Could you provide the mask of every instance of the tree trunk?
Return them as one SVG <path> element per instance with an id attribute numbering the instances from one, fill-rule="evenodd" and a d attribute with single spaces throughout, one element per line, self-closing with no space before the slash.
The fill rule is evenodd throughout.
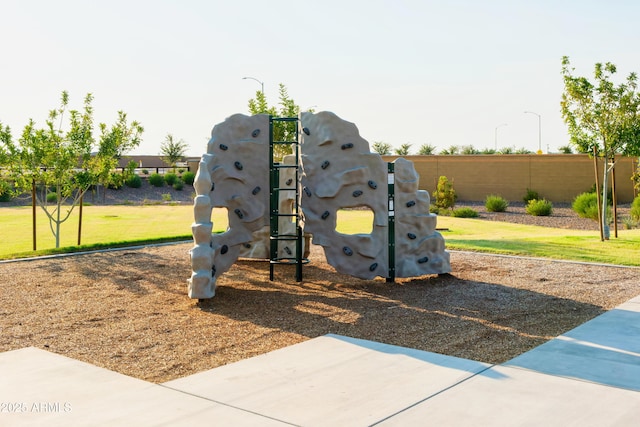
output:
<path id="1" fill-rule="evenodd" d="M 608 155 L 605 155 L 604 160 L 603 170 L 602 203 L 602 224 L 603 236 L 605 240 L 609 240 L 610 236 L 610 230 L 609 226 L 607 222 L 607 193 L 609 166 L 609 159 Z"/>
<path id="2" fill-rule="evenodd" d="M 614 235 L 615 238 L 618 238 L 618 229 L 617 206 L 616 186 L 615 167 L 615 157 L 613 160 L 613 165 L 611 170 L 612 188 L 613 213 Z"/>
<path id="3" fill-rule="evenodd" d="M 82 221 L 83 207 L 83 195 L 80 196 L 79 205 L 79 215 L 78 232 L 78 236 L 77 243 L 79 247 L 81 244 Z"/>
<path id="4" fill-rule="evenodd" d="M 33 244 L 33 251 L 37 251 L 36 236 L 36 187 L 35 180 L 36 179 L 32 180 L 32 220 L 33 226 L 32 224 Z"/>
<path id="5" fill-rule="evenodd" d="M 604 233 L 602 225 L 602 213 L 600 208 L 601 204 L 601 197 L 599 181 L 599 175 L 597 157 L 597 149 L 594 145 L 593 153 L 595 176 L 595 180 L 597 200 L 598 212 L 598 219 L 599 229 L 601 241 L 604 241 Z"/>

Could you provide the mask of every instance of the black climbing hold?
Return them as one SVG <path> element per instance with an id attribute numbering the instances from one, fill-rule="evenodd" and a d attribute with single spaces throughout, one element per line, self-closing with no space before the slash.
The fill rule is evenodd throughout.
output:
<path id="1" fill-rule="evenodd" d="M 378 263 L 373 263 L 369 268 L 370 271 L 374 271 L 378 266 Z"/>
<path id="2" fill-rule="evenodd" d="M 286 185 L 291 185 L 293 181 L 293 179 L 291 178 L 286 181 Z"/>
<path id="3" fill-rule="evenodd" d="M 352 249 L 346 246 L 344 247 L 343 248 L 343 252 L 348 256 L 352 256 L 353 254 L 353 253 Z"/>
<path id="4" fill-rule="evenodd" d="M 284 247 L 285 252 L 289 255 L 293 254 L 292 253 L 291 249 L 288 247 Z"/>
<path id="5" fill-rule="evenodd" d="M 412 233 L 408 233 L 407 236 L 408 238 L 412 240 L 417 238 L 417 236 L 416 235 Z"/>
<path id="6" fill-rule="evenodd" d="M 312 194 L 310 190 L 306 187 L 305 186 L 303 190 L 308 197 L 311 197 Z"/>
<path id="7" fill-rule="evenodd" d="M 406 203 L 406 207 L 408 207 L 408 208 L 413 206 L 417 203 L 413 200 L 410 201 Z"/>
<path id="8" fill-rule="evenodd" d="M 238 170 L 242 170 L 243 168 L 243 164 L 242 166 L 241 162 L 237 161 L 235 163 L 234 161 L 234 165 Z"/>
<path id="9" fill-rule="evenodd" d="M 358 197 L 362 195 L 364 193 L 360 190 L 356 190 L 352 193 L 353 197 Z"/>
<path id="10" fill-rule="evenodd" d="M 215 189 L 215 183 L 212 182 L 211 189 L 211 191 L 214 191 Z"/>
<path id="11" fill-rule="evenodd" d="M 252 133 L 252 137 L 256 138 L 260 133 L 260 129 L 255 129 Z"/>
<path id="12" fill-rule="evenodd" d="M 343 144 L 341 147 L 342 150 L 353 148 L 353 143 L 345 143 L 347 144 Z"/>
<path id="13" fill-rule="evenodd" d="M 306 135 L 310 135 L 310 132 L 308 128 L 306 126 L 305 128 L 304 126 L 303 131 Z"/>
<path id="14" fill-rule="evenodd" d="M 251 244 L 250 243 L 246 243 L 245 242 L 244 247 L 248 249 L 251 248 Z"/>
<path id="15" fill-rule="evenodd" d="M 224 144 L 220 144 L 219 146 L 221 150 L 225 151 L 228 150 L 228 146 Z"/>
<path id="16" fill-rule="evenodd" d="M 376 189 L 377 187 L 377 185 L 375 181 L 371 180 L 369 180 L 368 183 L 369 187 L 373 189 Z"/>
<path id="17" fill-rule="evenodd" d="M 213 248 L 213 242 L 210 242 L 209 246 L 211 247 L 209 248 Z"/>
<path id="18" fill-rule="evenodd" d="M 223 245 L 221 248 L 220 252 L 221 254 L 225 254 L 227 253 L 229 248 L 228 247 L 227 245 Z"/>
<path id="19" fill-rule="evenodd" d="M 325 160 L 321 165 L 321 167 L 323 170 L 327 168 L 329 166 L 330 162 L 327 160 Z"/>
<path id="20" fill-rule="evenodd" d="M 214 264 L 212 267 L 212 276 L 215 276 L 216 272 L 216 268 Z"/>
<path id="21" fill-rule="evenodd" d="M 252 191 L 253 196 L 254 195 L 256 195 L 261 191 L 261 187 L 260 186 L 256 186 Z"/>
<path id="22" fill-rule="evenodd" d="M 239 208 L 236 208 L 234 211 L 235 214 L 241 219 L 243 219 L 243 215 L 244 216 L 242 212 Z"/>
<path id="23" fill-rule="evenodd" d="M 418 260 L 418 263 L 423 264 L 421 263 L 425 263 L 429 261 L 429 258 L 427 257 L 423 257 Z"/>
<path id="24" fill-rule="evenodd" d="M 330 214 L 330 212 L 329 211 L 325 211 L 321 216 L 321 217 L 324 221 Z"/>

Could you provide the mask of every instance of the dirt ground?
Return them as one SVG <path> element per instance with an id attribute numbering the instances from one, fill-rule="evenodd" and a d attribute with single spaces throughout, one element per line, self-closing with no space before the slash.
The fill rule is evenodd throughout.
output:
<path id="1" fill-rule="evenodd" d="M 402 279 L 387 284 L 384 279 L 365 281 L 336 273 L 325 261 L 321 248 L 313 246 L 310 263 L 304 267 L 304 281 L 297 283 L 292 266 L 276 266 L 276 280 L 269 281 L 268 262 L 241 260 L 219 279 L 215 298 L 201 302 L 186 297 L 186 281 L 190 274 L 189 243 L 133 250 L 125 250 L 52 259 L 0 264 L 0 351 L 34 346 L 153 382 L 163 382 L 282 348 L 323 334 L 334 333 L 493 363 L 502 363 L 640 294 L 640 269 L 589 265 L 451 252 L 452 274 Z"/>

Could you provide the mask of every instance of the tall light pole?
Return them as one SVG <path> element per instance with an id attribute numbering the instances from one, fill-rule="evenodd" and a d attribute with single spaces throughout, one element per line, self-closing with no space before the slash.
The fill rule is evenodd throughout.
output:
<path id="1" fill-rule="evenodd" d="M 257 82 L 261 85 L 261 91 L 264 96 L 264 82 L 263 82 L 258 79 L 254 77 L 244 77 L 241 79 L 249 79 L 253 80 Z"/>
<path id="2" fill-rule="evenodd" d="M 538 118 L 538 130 L 539 148 L 537 154 L 542 154 L 541 145 L 541 115 L 537 113 L 529 111 L 524 111 L 524 113 L 527 113 L 536 115 Z"/>
<path id="3" fill-rule="evenodd" d="M 503 126 L 507 126 L 507 123 L 503 123 L 495 127 L 494 136 L 495 149 L 497 152 L 498 143 L 497 145 L 497 140 L 498 128 L 502 127 Z"/>

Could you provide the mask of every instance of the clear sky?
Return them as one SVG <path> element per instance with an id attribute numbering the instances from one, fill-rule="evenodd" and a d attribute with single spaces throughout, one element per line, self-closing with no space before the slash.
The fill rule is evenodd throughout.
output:
<path id="1" fill-rule="evenodd" d="M 409 142 L 413 153 L 424 143 L 443 149 L 453 145 L 472 145 L 478 149 L 511 146 L 538 150 L 538 117 L 523 111 L 540 113 L 542 150 L 554 152 L 569 140 L 558 108 L 562 91 L 561 56 L 569 56 L 577 74 L 591 78 L 595 62 L 616 63 L 621 81 L 632 71 L 640 71 L 640 2 L 633 0 L 313 0 L 39 0 L 0 0 L 0 122 L 11 127 L 16 139 L 30 117 L 43 126 L 49 110 L 58 106 L 61 91 L 69 91 L 73 108 L 80 109 L 86 92 L 94 94 L 95 121 L 112 123 L 120 109 L 145 126 L 143 142 L 134 154 L 158 154 L 167 132 L 189 144 L 188 155 L 204 154 L 211 127 L 234 113 L 248 113 L 247 102 L 261 86 L 246 75 L 262 81 L 270 105 L 277 102 L 279 82 L 286 85 L 290 95 L 303 109 L 330 110 L 356 125 L 368 142 L 383 141 L 396 147 Z"/>

